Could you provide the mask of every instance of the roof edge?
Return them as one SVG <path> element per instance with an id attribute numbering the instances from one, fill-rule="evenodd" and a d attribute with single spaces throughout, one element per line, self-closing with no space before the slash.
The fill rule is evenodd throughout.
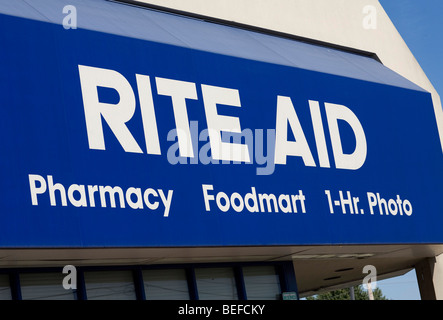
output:
<path id="1" fill-rule="evenodd" d="M 188 17 L 213 23 L 237 28 L 255 32 L 288 39 L 324 47 L 371 58 L 382 64 L 383 64 L 376 53 L 354 48 L 323 41 L 287 33 L 264 28 L 228 20 L 213 17 L 166 7 L 133 0 L 105 0 L 111 2 L 125 4 L 149 9 Z"/>

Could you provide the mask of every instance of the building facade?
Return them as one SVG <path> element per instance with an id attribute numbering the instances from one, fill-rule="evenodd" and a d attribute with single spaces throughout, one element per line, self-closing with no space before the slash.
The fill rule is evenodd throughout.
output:
<path id="1" fill-rule="evenodd" d="M 377 1 L 253 1 L 182 1 L 23 0 L 0 2 L 3 47 L 1 63 L 2 149 L 0 189 L 3 203 L 0 245 L 0 292 L 5 299 L 226 299 L 233 300 L 298 298 L 326 290 L 361 283 L 369 265 L 380 280 L 416 269 L 423 299 L 440 299 L 443 204 L 429 199 L 438 199 L 443 191 L 442 138 L 442 110 L 439 96 Z M 75 276 L 74 287 L 65 277 Z"/>

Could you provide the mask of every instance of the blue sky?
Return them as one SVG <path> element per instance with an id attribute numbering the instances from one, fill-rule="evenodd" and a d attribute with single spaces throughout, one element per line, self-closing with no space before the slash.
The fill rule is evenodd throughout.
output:
<path id="1" fill-rule="evenodd" d="M 443 96 L 443 21 L 442 17 L 443 11 L 443 0 L 379 0 L 393 23 L 415 57 L 440 96 Z"/>
<path id="2" fill-rule="evenodd" d="M 379 0 L 393 23 L 429 79 L 441 97 L 443 97 L 443 21 L 442 17 L 443 11 L 443 0 Z M 420 295 L 416 278 L 415 270 L 413 270 L 402 276 L 389 279 L 377 282 L 379 287 L 387 298 L 397 300 L 415 300 L 420 299 Z"/>
<path id="3" fill-rule="evenodd" d="M 382 292 L 388 299 L 395 300 L 421 300 L 415 271 L 416 270 L 412 270 L 405 274 L 405 275 L 379 281 L 377 283 L 378 288 L 380 288 Z"/>

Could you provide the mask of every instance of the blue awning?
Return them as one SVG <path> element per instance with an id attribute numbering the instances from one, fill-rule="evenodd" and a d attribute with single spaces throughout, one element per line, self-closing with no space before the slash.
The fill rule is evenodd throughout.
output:
<path id="1" fill-rule="evenodd" d="M 440 144 L 431 95 L 373 58 L 337 49 L 180 15 L 103 0 L 0 0 L 0 137 L 0 204 L 0 247 L 129 247 L 236 246 L 427 243 L 442 243 L 443 207 L 443 167 Z M 65 29 L 64 19 L 76 12 L 77 29 Z"/>

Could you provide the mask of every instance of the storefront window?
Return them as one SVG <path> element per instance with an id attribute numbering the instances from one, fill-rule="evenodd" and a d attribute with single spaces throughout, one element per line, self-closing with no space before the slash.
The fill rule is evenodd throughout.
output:
<path id="1" fill-rule="evenodd" d="M 199 299 L 202 300 L 237 300 L 238 298 L 237 291 L 233 269 L 231 268 L 197 268 L 195 270 Z"/>
<path id="2" fill-rule="evenodd" d="M 9 282 L 9 275 L 5 274 L 6 275 L 0 275 L 0 300 L 10 300 L 12 299 L 10 287 Z"/>
<path id="3" fill-rule="evenodd" d="M 76 299 L 74 289 L 64 289 L 63 284 L 63 278 L 65 275 L 61 273 L 24 273 L 20 274 L 21 294 L 23 300 L 71 300 Z"/>
<path id="4" fill-rule="evenodd" d="M 280 299 L 281 290 L 279 278 L 274 266 L 256 266 L 252 267 L 244 267 L 243 270 L 244 281 L 248 300 L 276 300 Z"/>
<path id="5" fill-rule="evenodd" d="M 189 300 L 189 294 L 187 280 L 185 270 L 181 269 L 161 269 L 157 270 L 143 270 L 143 277 L 146 300 Z"/>
<path id="6" fill-rule="evenodd" d="M 136 296 L 132 271 L 127 270 L 125 271 L 101 271 L 85 272 L 85 282 L 87 297 L 88 300 L 135 300 Z"/>

